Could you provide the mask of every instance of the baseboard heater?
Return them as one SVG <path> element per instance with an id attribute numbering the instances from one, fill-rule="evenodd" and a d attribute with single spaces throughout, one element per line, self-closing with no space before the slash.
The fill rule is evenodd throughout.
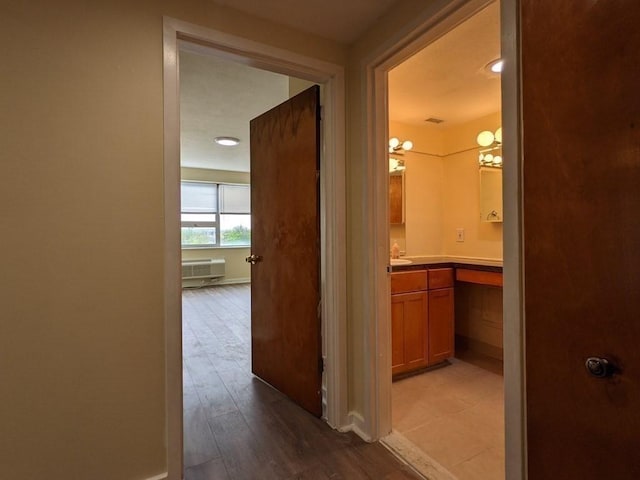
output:
<path id="1" fill-rule="evenodd" d="M 222 278 L 225 274 L 225 259 L 198 259 L 194 260 L 182 260 L 182 284 L 183 288 L 201 287 L 214 284 Z"/>

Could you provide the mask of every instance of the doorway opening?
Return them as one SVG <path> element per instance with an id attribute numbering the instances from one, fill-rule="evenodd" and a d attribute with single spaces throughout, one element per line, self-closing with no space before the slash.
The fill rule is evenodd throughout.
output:
<path id="1" fill-rule="evenodd" d="M 197 139 L 180 136 L 181 100 L 189 108 L 195 107 L 193 98 L 182 98 L 181 85 L 189 68 L 197 72 L 207 68 L 197 62 L 197 56 L 221 61 L 230 62 L 235 67 L 259 69 L 263 74 L 281 80 L 277 90 L 284 90 L 286 99 L 292 91 L 317 82 L 324 88 L 324 123 L 321 136 L 323 159 L 320 166 L 319 206 L 320 242 L 320 277 L 322 288 L 322 353 L 325 360 L 323 383 L 323 415 L 326 422 L 337 429 L 346 424 L 346 342 L 344 260 L 344 170 L 343 141 L 344 117 L 343 104 L 344 81 L 341 67 L 199 27 L 173 19 L 165 18 L 164 54 L 165 104 L 165 199 L 167 247 L 165 253 L 167 302 L 166 307 L 167 351 L 167 389 L 169 464 L 169 478 L 179 478 L 182 474 L 183 463 L 182 358 L 181 348 L 183 327 L 181 320 L 181 277 L 179 267 L 183 258 L 197 261 L 212 260 L 218 276 L 222 258 L 220 254 L 224 251 L 222 283 L 242 282 L 248 279 L 244 262 L 246 245 L 222 245 L 232 237 L 224 236 L 223 207 L 219 208 L 200 232 L 200 225 L 180 223 L 181 213 L 195 214 L 197 212 L 180 212 L 181 180 L 196 184 L 217 185 L 219 201 L 227 187 L 239 187 L 248 184 L 246 173 L 229 159 L 234 168 L 219 169 L 203 168 L 205 159 L 194 154 L 192 165 L 180 164 L 181 147 L 197 147 Z M 250 304 L 245 286 L 225 286 L 227 296 L 236 297 L 234 308 L 246 322 L 248 311 L 245 305 Z M 209 249 L 205 258 L 201 255 L 212 245 L 204 245 L 204 249 L 192 248 L 182 255 L 181 227 L 192 228 L 186 235 L 201 234 L 195 242 L 218 243 L 216 253 Z M 247 88 L 236 102 L 249 101 L 264 78 Z M 246 353 L 236 352 L 238 356 L 231 360 L 241 369 L 250 368 Z M 208 143 L 218 136 L 236 136 L 212 131 Z M 225 212 L 234 217 L 247 214 L 241 210 Z M 223 112 L 228 125 L 235 110 Z M 239 198 L 222 198 L 227 206 Z M 235 324 L 238 333 L 246 329 L 246 325 Z M 193 335 L 188 339 L 185 320 L 185 341 L 194 340 Z M 181 63 L 179 76 L 178 62 L 185 59 L 192 64 Z M 219 105 L 209 105 L 213 111 L 220 111 Z M 203 279 L 189 278 L 201 284 Z M 196 121 L 196 129 L 204 123 Z M 189 373 L 198 372 L 197 365 Z M 205 284 L 217 281 L 205 279 Z M 197 296 L 196 290 L 187 296 Z"/>
<path id="2" fill-rule="evenodd" d="M 501 74 L 490 69 L 501 57 L 500 2 L 477 4 L 409 54 L 385 70 L 388 88 L 389 184 L 389 233 L 391 306 L 390 310 L 391 362 L 391 434 L 383 440 L 431 479 L 500 479 L 505 477 L 504 423 L 502 250 L 503 240 L 501 104 Z"/>
<path id="3" fill-rule="evenodd" d="M 249 124 L 251 120 L 285 101 L 306 87 L 308 82 L 216 57 L 210 51 L 183 41 L 179 49 L 180 92 L 181 200 L 183 370 L 184 464 L 186 478 L 194 478 L 205 466 L 209 471 L 234 469 L 224 455 L 230 444 L 227 440 L 226 427 L 232 421 L 237 436 L 250 437 L 249 425 L 255 422 L 256 403 L 267 404 L 283 398 L 282 394 L 261 381 L 253 374 L 262 367 L 252 351 L 252 322 L 251 265 L 244 260 L 252 254 L 252 224 L 264 224 L 266 218 L 257 218 L 251 204 L 250 143 Z M 230 475 L 240 474 L 231 470 Z"/>

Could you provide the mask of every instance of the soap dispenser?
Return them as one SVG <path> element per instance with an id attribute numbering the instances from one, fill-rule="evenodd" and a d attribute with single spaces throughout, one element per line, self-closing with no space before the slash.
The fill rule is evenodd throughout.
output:
<path id="1" fill-rule="evenodd" d="M 400 250 L 400 249 L 396 241 L 394 239 L 391 249 L 391 257 L 392 259 L 396 259 L 399 258 Z"/>

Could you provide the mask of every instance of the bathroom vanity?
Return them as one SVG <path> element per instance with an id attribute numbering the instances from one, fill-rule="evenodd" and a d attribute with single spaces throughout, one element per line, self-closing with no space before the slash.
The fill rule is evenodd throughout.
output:
<path id="1" fill-rule="evenodd" d="M 487 285 L 500 288 L 502 284 L 502 266 L 463 263 L 444 258 L 439 259 L 413 259 L 410 264 L 395 265 L 391 267 L 391 301 L 392 375 L 397 378 L 443 363 L 455 354 L 456 331 L 455 322 L 456 310 L 455 291 L 456 287 L 464 289 L 467 284 Z M 465 318 L 469 308 L 458 306 Z"/>
<path id="2" fill-rule="evenodd" d="M 392 360 L 392 374 L 396 375 L 416 370 L 442 362 L 453 355 L 454 345 L 454 276 L 452 268 L 425 268 L 417 270 L 403 271 L 391 274 Z"/>

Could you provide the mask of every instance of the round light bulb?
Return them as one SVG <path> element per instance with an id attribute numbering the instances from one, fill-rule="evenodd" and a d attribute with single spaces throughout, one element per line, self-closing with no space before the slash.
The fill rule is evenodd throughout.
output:
<path id="1" fill-rule="evenodd" d="M 492 154 L 486 154 L 484 158 L 485 163 L 492 163 L 494 158 Z"/>
<path id="2" fill-rule="evenodd" d="M 495 132 L 495 141 L 497 142 L 502 143 L 502 129 L 500 126 Z"/>
<path id="3" fill-rule="evenodd" d="M 503 69 L 504 63 L 505 62 L 501 59 L 491 63 L 490 70 L 495 73 L 501 73 Z"/>
<path id="4" fill-rule="evenodd" d="M 497 165 L 501 165 L 502 163 L 502 157 L 500 156 L 495 156 L 493 159 L 493 164 Z"/>
<path id="5" fill-rule="evenodd" d="M 412 149 L 413 148 L 413 144 L 411 141 L 407 140 L 402 143 L 402 148 L 406 151 L 408 151 Z"/>
<path id="6" fill-rule="evenodd" d="M 398 160 L 394 158 L 390 158 L 389 161 L 389 171 L 392 172 L 396 170 L 398 166 Z"/>
<path id="7" fill-rule="evenodd" d="M 392 148 L 396 148 L 400 143 L 399 139 L 396 137 L 391 137 L 389 141 L 389 146 Z"/>
<path id="8" fill-rule="evenodd" d="M 480 132 L 477 137 L 477 142 L 480 146 L 487 147 L 494 143 L 494 134 L 491 132 L 487 130 L 484 131 Z"/>

